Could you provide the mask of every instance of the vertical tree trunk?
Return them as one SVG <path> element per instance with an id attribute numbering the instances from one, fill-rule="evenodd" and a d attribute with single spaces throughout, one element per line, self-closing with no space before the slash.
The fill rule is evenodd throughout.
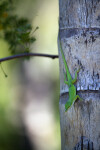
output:
<path id="1" fill-rule="evenodd" d="M 61 140 L 62 150 L 100 150 L 100 0 L 59 0 L 60 15 L 59 20 L 59 33 L 61 40 L 63 49 L 70 72 L 73 78 L 75 74 L 75 70 L 81 67 L 81 69 L 78 76 L 78 80 L 76 84 L 77 88 L 77 93 L 84 99 L 81 101 L 77 100 L 71 108 L 65 113 L 65 104 L 68 99 L 68 87 L 64 83 L 64 74 L 65 70 L 61 54 L 59 51 L 60 57 L 60 96 L 60 101 L 59 105 L 60 107 L 61 129 Z"/>

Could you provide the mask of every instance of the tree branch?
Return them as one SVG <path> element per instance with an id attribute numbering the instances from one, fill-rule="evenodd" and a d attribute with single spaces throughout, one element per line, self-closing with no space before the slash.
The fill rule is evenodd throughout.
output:
<path id="1" fill-rule="evenodd" d="M 51 55 L 47 54 L 33 53 L 21 53 L 23 54 L 19 54 L 6 57 L 0 59 L 0 63 L 6 61 L 19 58 L 31 56 L 32 57 L 45 57 L 53 59 L 55 59 L 59 57 L 58 55 Z"/>

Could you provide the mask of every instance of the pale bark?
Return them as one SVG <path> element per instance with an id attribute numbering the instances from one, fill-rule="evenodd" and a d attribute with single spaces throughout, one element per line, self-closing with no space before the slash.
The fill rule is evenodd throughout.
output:
<path id="1" fill-rule="evenodd" d="M 82 102 L 78 100 L 74 104 L 71 109 L 70 108 L 67 113 L 63 110 L 65 109 L 64 105 L 68 99 L 68 87 L 64 83 L 64 74 L 65 70 L 62 58 L 60 53 L 60 80 L 60 104 L 61 129 L 62 150 L 71 150 L 75 149 L 79 150 L 84 149 L 93 150 L 100 150 L 100 0 L 59 0 L 60 17 L 59 18 L 59 33 L 61 40 L 63 49 L 70 72 L 74 79 L 75 72 L 80 66 L 81 68 L 78 76 L 78 80 L 76 84 L 77 89 L 77 93 L 83 98 Z"/>

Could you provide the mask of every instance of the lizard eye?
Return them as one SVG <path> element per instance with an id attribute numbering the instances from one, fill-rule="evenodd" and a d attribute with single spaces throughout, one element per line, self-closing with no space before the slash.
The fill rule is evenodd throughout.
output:
<path id="1" fill-rule="evenodd" d="M 69 106 L 68 105 L 66 109 L 65 107 L 65 112 L 69 110 L 68 109 L 71 107 Z"/>

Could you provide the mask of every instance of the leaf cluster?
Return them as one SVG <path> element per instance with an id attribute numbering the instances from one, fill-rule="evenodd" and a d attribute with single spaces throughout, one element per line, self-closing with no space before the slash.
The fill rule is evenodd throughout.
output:
<path id="1" fill-rule="evenodd" d="M 30 52 L 30 44 L 34 43 L 36 41 L 35 37 L 31 36 L 32 32 L 32 27 L 27 18 L 20 18 L 16 15 L 12 15 L 14 14 L 13 11 L 14 10 L 13 3 L 8 0 L 1 0 L 0 5 L 0 31 L 3 31 L 3 36 L 5 40 L 9 43 L 9 49 L 12 54 L 15 54 L 25 52 Z M 37 26 L 34 30 L 34 33 L 38 28 Z"/>

